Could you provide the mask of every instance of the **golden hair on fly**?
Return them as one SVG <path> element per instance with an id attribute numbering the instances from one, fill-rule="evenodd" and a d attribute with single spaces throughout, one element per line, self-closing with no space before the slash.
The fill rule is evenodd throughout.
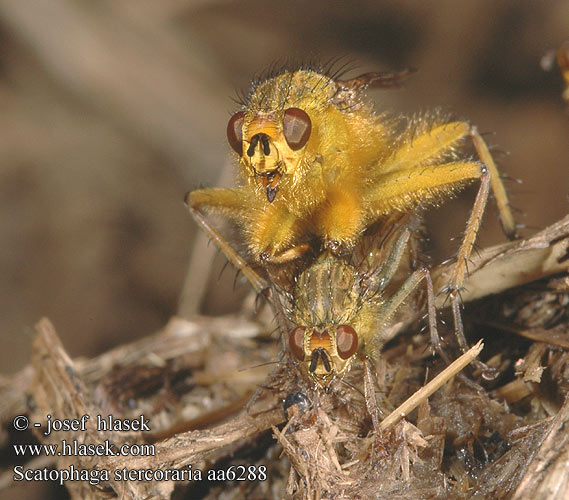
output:
<path id="1" fill-rule="evenodd" d="M 238 164 L 240 186 L 230 189 L 209 188 L 190 192 L 186 201 L 195 220 L 235 265 L 244 272 L 259 292 L 264 285 L 256 273 L 250 272 L 246 262 L 220 235 L 200 210 L 205 209 L 223 214 L 235 221 L 242 230 L 251 255 L 267 269 L 285 263 L 302 262 L 304 256 L 325 254 L 340 257 L 349 254 L 367 229 L 382 219 L 415 213 L 425 206 L 440 204 L 470 182 L 479 179 L 480 185 L 457 256 L 456 265 L 446 288 L 449 293 L 457 339 L 462 350 L 467 350 L 460 312 L 460 291 L 467 272 L 467 266 L 480 226 L 489 194 L 493 191 L 503 229 L 508 236 L 516 237 L 516 227 L 504 186 L 488 147 L 475 127 L 464 121 L 451 121 L 436 113 L 418 115 L 407 121 L 376 111 L 364 92 L 371 87 L 387 88 L 395 86 L 412 71 L 397 73 L 367 73 L 351 79 L 308 68 L 280 71 L 254 84 L 239 110 L 229 119 L 227 137 Z M 473 159 L 462 152 L 461 146 L 466 139 L 470 139 L 479 159 Z M 321 335 L 321 349 L 332 348 L 335 339 Z M 415 273 L 408 279 L 420 280 L 429 278 Z M 491 376 L 489 368 L 483 367 L 487 376 Z"/>
<path id="2" fill-rule="evenodd" d="M 190 193 L 187 200 L 197 220 L 202 225 L 199 209 L 211 210 L 232 218 L 243 231 L 248 248 L 255 259 L 268 263 L 280 263 L 296 259 L 317 243 L 316 254 L 325 249 L 339 255 L 351 251 L 363 231 L 381 217 L 396 213 L 404 213 L 428 205 L 439 204 L 467 183 L 484 176 L 488 171 L 506 232 L 514 235 L 515 228 L 503 186 L 493 161 L 483 157 L 483 162 L 461 158 L 459 146 L 469 135 L 481 139 L 466 122 L 450 121 L 438 114 L 420 115 L 406 122 L 375 110 L 364 91 L 372 87 L 393 87 L 410 74 L 409 70 L 398 73 L 367 73 L 352 79 L 343 79 L 338 74 L 306 68 L 276 72 L 255 82 L 236 113 L 230 118 L 227 129 L 228 141 L 238 162 L 239 186 L 231 189 L 201 189 Z"/>

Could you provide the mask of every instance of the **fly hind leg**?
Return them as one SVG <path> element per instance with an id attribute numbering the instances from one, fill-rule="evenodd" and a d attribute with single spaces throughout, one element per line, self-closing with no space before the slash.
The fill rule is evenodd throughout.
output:
<path id="1" fill-rule="evenodd" d="M 510 207 L 508 197 L 497 167 L 489 151 L 488 147 L 483 139 L 480 135 L 476 127 L 470 126 L 470 133 L 474 146 L 479 157 L 486 167 L 490 176 L 490 184 L 498 208 L 500 221 L 505 234 L 510 238 L 517 238 L 516 227 L 515 221 Z"/>
<path id="2" fill-rule="evenodd" d="M 501 223 L 505 233 L 511 237 L 517 237 L 515 222 L 510 209 L 507 196 L 496 166 L 486 144 L 475 128 L 471 127 L 470 134 L 479 157 L 484 164 L 480 176 L 480 186 L 469 218 L 461 245 L 458 253 L 457 260 L 448 288 L 455 329 L 456 338 L 463 353 L 469 348 L 465 336 L 460 307 L 461 307 L 460 292 L 466 275 L 468 271 L 467 267 L 480 227 L 490 190 L 492 188 L 499 210 Z M 475 364 L 482 370 L 483 378 L 492 379 L 497 376 L 497 372 L 476 359 Z"/>

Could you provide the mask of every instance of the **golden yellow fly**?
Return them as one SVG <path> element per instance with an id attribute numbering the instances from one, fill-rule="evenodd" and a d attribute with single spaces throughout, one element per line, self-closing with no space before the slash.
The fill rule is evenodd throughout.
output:
<path id="1" fill-rule="evenodd" d="M 490 189 L 495 195 L 504 232 L 514 237 L 516 227 L 499 173 L 485 143 L 474 127 L 463 121 L 449 121 L 437 115 L 415 118 L 408 124 L 375 111 L 363 94 L 366 87 L 391 87 L 410 73 L 368 73 L 349 80 L 310 69 L 285 71 L 254 83 L 240 110 L 229 119 L 226 136 L 239 164 L 240 186 L 232 189 L 208 188 L 189 192 L 187 203 L 194 218 L 236 266 L 243 271 L 259 291 L 264 284 L 251 272 L 242 256 L 238 255 L 209 223 L 200 210 L 211 210 L 233 219 L 242 230 L 252 257 L 268 266 L 293 261 L 312 249 L 317 256 L 324 250 L 338 256 L 348 255 L 366 229 L 380 219 L 398 214 L 413 213 L 419 208 L 440 203 L 471 181 L 479 178 L 481 183 L 458 255 L 454 273 L 448 285 L 458 341 L 463 351 L 467 348 L 460 316 L 459 290 L 463 283 L 469 258 L 478 232 Z M 472 140 L 480 161 L 462 158 L 459 153 L 460 144 L 469 136 Z"/>
<path id="2" fill-rule="evenodd" d="M 364 98 L 364 88 L 391 84 L 407 74 L 370 73 L 351 80 L 339 80 L 313 70 L 302 69 L 283 73 L 254 84 L 241 109 L 230 118 L 227 129 L 228 140 L 238 161 L 241 186 L 233 189 L 202 189 L 191 192 L 187 201 L 197 219 L 202 208 L 218 212 L 236 221 L 243 230 L 252 256 L 262 261 L 277 263 L 296 258 L 308 249 L 310 237 L 318 237 L 323 247 L 338 253 L 352 249 L 362 231 L 380 217 L 396 212 L 405 212 L 431 204 L 437 204 L 473 179 L 484 178 L 488 172 L 506 233 L 514 235 L 515 225 L 498 172 L 481 138 L 467 122 L 449 122 L 438 116 L 415 118 L 406 128 L 399 121 L 377 113 Z M 472 136 L 483 163 L 459 158 L 457 149 L 463 139 Z"/>

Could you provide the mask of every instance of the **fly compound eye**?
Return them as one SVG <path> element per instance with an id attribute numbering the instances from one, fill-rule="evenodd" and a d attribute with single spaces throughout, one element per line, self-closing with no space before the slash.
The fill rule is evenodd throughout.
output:
<path id="1" fill-rule="evenodd" d="M 287 143 L 291 149 L 295 151 L 301 149 L 307 142 L 310 136 L 311 130 L 311 120 L 306 112 L 298 108 L 289 108 L 284 112 L 283 127 L 283 132 Z"/>
<path id="2" fill-rule="evenodd" d="M 244 113 L 245 112 L 241 111 L 234 114 L 230 119 L 227 126 L 227 135 L 228 141 L 233 150 L 241 156 L 242 154 L 242 142 L 243 138 L 242 133 L 242 129 L 244 118 Z"/>
<path id="3" fill-rule="evenodd" d="M 306 328 L 302 326 L 298 326 L 292 330 L 289 334 L 289 345 L 294 357 L 300 361 L 304 361 L 304 336 Z"/>
<path id="4" fill-rule="evenodd" d="M 336 333 L 336 338 L 337 350 L 339 357 L 345 360 L 349 358 L 356 352 L 358 345 L 358 338 L 356 333 L 354 329 L 347 325 L 342 325 L 337 328 Z"/>

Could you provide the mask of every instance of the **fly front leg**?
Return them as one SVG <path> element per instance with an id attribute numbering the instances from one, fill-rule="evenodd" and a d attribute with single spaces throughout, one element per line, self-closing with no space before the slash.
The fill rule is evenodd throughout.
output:
<path id="1" fill-rule="evenodd" d="M 312 248 L 307 242 L 297 243 L 298 239 L 307 233 L 309 229 L 305 221 L 289 211 L 284 203 L 270 205 L 256 215 L 255 219 L 249 222 L 250 226 L 248 233 L 250 246 L 255 256 L 263 265 L 272 264 L 282 264 L 292 261 L 301 257 Z"/>
<path id="2" fill-rule="evenodd" d="M 204 215 L 200 212 L 199 208 L 203 206 L 221 210 L 225 212 L 242 210 L 243 202 L 239 191 L 230 189 L 202 189 L 187 193 L 185 201 L 189 211 L 198 225 L 209 237 L 230 262 L 246 277 L 257 293 L 262 293 L 268 289 L 268 283 L 258 273 L 253 270 L 241 255 L 237 253 L 234 249 L 219 232 L 216 228 L 213 227 Z"/>
<path id="3" fill-rule="evenodd" d="M 322 237 L 323 246 L 336 255 L 344 255 L 353 248 L 358 236 L 364 228 L 365 220 L 364 208 L 358 193 L 349 190 L 344 186 L 336 186 L 327 190 L 325 202 L 316 210 L 315 219 L 318 234 Z"/>
<path id="4" fill-rule="evenodd" d="M 311 250 L 312 247 L 307 243 L 302 243 L 297 245 L 296 245 L 289 249 L 280 253 L 274 254 L 274 255 L 267 251 L 262 252 L 259 257 L 261 261 L 266 264 L 281 264 L 293 261 L 301 257 Z"/>
<path id="5" fill-rule="evenodd" d="M 426 284 L 428 308 L 427 309 L 428 324 L 431 338 L 434 347 L 445 361 L 449 360 L 442 348 L 440 338 L 438 334 L 436 320 L 436 313 L 433 287 L 430 272 L 427 268 L 422 268 L 413 272 L 400 288 L 383 303 L 377 311 L 377 319 L 378 323 L 385 323 L 389 320 L 408 298 L 413 292 L 417 290 L 424 280 Z M 375 360 L 383 344 L 391 339 L 380 337 L 378 338 L 372 338 L 369 346 L 366 346 L 366 350 L 370 355 Z"/>

